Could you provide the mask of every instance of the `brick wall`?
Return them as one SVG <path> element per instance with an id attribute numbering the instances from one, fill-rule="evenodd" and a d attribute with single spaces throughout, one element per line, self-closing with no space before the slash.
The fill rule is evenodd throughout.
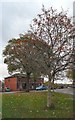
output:
<path id="1" fill-rule="evenodd" d="M 6 78 L 5 81 L 5 87 L 7 87 L 11 89 L 13 91 L 17 90 L 17 77 L 12 77 L 10 78 Z"/>

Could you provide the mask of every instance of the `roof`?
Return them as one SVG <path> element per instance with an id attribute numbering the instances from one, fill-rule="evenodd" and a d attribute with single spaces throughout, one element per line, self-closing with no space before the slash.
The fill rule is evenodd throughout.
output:
<path id="1" fill-rule="evenodd" d="M 27 77 L 26 74 L 22 74 L 16 73 L 18 74 L 14 74 L 10 76 L 4 78 L 6 79 L 16 77 Z M 43 79 L 45 78 L 42 77 L 37 77 Z M 33 78 L 32 75 L 31 78 Z"/>
<path id="2" fill-rule="evenodd" d="M 13 74 L 13 75 L 6 77 L 5 78 L 5 79 L 9 78 L 18 77 L 26 77 L 26 75 L 24 74 Z"/>

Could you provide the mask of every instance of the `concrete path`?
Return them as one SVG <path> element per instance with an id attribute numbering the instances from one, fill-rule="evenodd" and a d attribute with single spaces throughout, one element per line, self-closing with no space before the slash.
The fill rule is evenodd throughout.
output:
<path id="1" fill-rule="evenodd" d="M 0 94 L 10 94 L 15 93 L 17 92 L 0 92 Z"/>
<path id="2" fill-rule="evenodd" d="M 75 95 L 75 88 L 66 88 L 64 89 L 56 89 L 53 91 L 57 92 L 67 94 Z M 0 92 L 0 94 L 10 94 L 19 92 L 20 91 L 17 91 L 13 92 Z M 34 90 L 29 92 L 44 92 L 44 90 L 42 91 L 38 91 Z"/>
<path id="3" fill-rule="evenodd" d="M 59 89 L 53 90 L 56 92 L 67 94 L 70 94 L 75 95 L 75 88 L 67 88 L 63 89 Z"/>

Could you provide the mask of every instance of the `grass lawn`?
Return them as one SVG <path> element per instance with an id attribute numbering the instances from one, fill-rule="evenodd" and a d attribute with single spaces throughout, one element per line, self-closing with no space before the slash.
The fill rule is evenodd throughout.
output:
<path id="1" fill-rule="evenodd" d="M 74 113 L 74 111 L 73 107 L 75 103 L 74 104 L 74 100 L 68 99 L 66 98 L 70 98 L 74 97 L 72 95 L 68 95 L 59 93 L 53 93 L 52 101 L 55 103 L 55 108 L 50 110 L 46 108 L 47 96 L 47 91 L 43 92 L 37 92 L 23 93 L 19 93 L 7 94 L 3 94 L 2 97 L 2 117 L 5 118 L 72 118 Z"/>
<path id="2" fill-rule="evenodd" d="M 0 120 L 2 117 L 2 94 L 0 94 Z"/>

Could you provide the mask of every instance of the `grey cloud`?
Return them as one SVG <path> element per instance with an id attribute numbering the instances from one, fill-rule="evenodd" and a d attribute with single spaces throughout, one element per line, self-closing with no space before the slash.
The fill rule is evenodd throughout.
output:
<path id="1" fill-rule="evenodd" d="M 7 15 L 8 13 L 8 17 L 9 15 L 12 19 L 13 17 L 13 16 L 17 15 L 17 16 L 31 18 L 33 16 L 33 12 L 35 14 L 37 10 L 38 8 L 39 10 L 39 4 L 35 4 L 34 2 L 34 5 L 31 1 L 30 3 L 28 2 L 24 2 L 26 3 L 3 3 L 3 13 L 4 11 Z"/>
<path id="2" fill-rule="evenodd" d="M 29 26 L 30 23 L 29 22 L 36 16 L 38 11 L 39 11 L 39 4 L 33 4 L 32 2 L 30 3 L 26 2 L 24 3 L 3 3 L 2 15 L 2 19 L 3 23 L 2 24 L 2 30 L 3 30 L 2 32 L 3 44 L 9 39 L 12 37 L 15 37 L 15 34 L 17 37 L 17 32 L 19 35 L 19 32 L 26 31 Z M 40 8 L 41 10 L 41 7 Z M 17 26 L 14 26 L 15 25 Z M 21 29 L 18 29 L 19 28 Z"/>

